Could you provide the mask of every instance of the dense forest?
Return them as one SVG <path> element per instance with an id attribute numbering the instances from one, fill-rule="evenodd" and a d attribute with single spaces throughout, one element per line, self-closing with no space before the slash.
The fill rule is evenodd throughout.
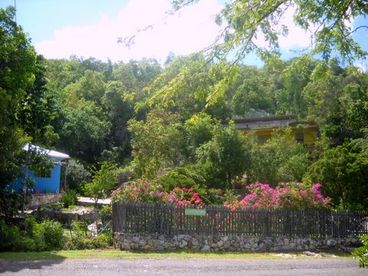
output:
<path id="1" fill-rule="evenodd" d="M 268 183 L 274 187 L 280 182 L 312 184 L 319 182 L 325 195 L 331 198 L 331 207 L 342 209 L 363 209 L 368 207 L 368 73 L 351 65 L 342 65 L 337 59 L 325 58 L 317 59 L 308 54 L 286 61 L 274 55 L 264 56 L 264 67 L 256 67 L 209 58 L 202 54 L 168 58 L 165 65 L 148 59 L 123 63 L 104 62 L 91 58 L 86 59 L 75 57 L 65 60 L 49 60 L 37 55 L 25 34 L 12 20 L 12 9 L 0 10 L 1 21 L 6 22 L 6 28 L 1 27 L 0 98 L 1 113 L 0 118 L 0 175 L 2 206 L 10 199 L 4 187 L 20 173 L 21 164 L 35 165 L 37 160 L 30 160 L 20 148 L 24 143 L 29 142 L 48 148 L 54 148 L 67 153 L 72 157 L 67 166 L 67 185 L 80 193 L 88 193 L 101 171 L 116 172 L 115 185 L 128 181 L 147 181 L 168 191 L 178 187 L 191 187 L 209 202 L 215 203 L 219 193 L 228 199 L 237 196 L 230 191 L 235 187 L 244 187 L 257 181 Z M 300 121 L 313 121 L 319 125 L 319 140 L 311 148 L 300 144 L 290 137 L 288 129 L 277 131 L 265 144 L 259 144 L 253 135 L 244 135 L 235 129 L 232 119 L 271 116 L 274 115 L 292 115 Z"/>

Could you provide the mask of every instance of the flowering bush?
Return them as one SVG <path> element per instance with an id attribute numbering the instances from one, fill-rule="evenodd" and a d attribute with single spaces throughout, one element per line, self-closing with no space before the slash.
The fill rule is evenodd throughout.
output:
<path id="1" fill-rule="evenodd" d="M 251 208 L 269 208 L 273 209 L 278 208 L 301 209 L 324 208 L 328 206 L 330 199 L 326 197 L 324 197 L 321 191 L 321 186 L 319 183 L 313 184 L 310 188 L 301 183 L 293 183 L 281 184 L 275 188 L 272 187 L 268 184 L 260 183 L 256 183 L 249 186 L 249 193 L 241 201 L 235 201 L 230 204 L 225 202 L 224 206 L 233 209 L 244 207 Z"/>
<path id="2" fill-rule="evenodd" d="M 174 203 L 176 207 L 184 207 L 188 206 L 193 205 L 200 207 L 204 205 L 203 201 L 198 192 L 195 192 L 194 189 L 190 188 L 184 188 L 176 187 L 168 194 L 165 201 L 167 202 Z"/>
<path id="3" fill-rule="evenodd" d="M 137 180 L 139 181 L 127 183 L 113 192 L 112 197 L 114 201 L 146 202 L 154 202 L 171 203 L 178 207 L 184 207 L 188 206 L 193 205 L 200 207 L 204 205 L 203 200 L 199 194 L 196 190 L 192 188 L 180 187 L 175 187 L 172 191 L 168 192 L 162 191 L 162 187 L 158 185 L 153 184 L 147 180 Z"/>
<path id="4" fill-rule="evenodd" d="M 166 195 L 166 193 L 162 191 L 161 187 L 157 185 L 153 185 L 150 181 L 145 179 L 141 179 L 134 182 L 129 182 L 125 183 L 120 187 L 114 191 L 113 190 L 112 197 L 113 201 L 120 201 L 141 202 L 163 202 Z"/>

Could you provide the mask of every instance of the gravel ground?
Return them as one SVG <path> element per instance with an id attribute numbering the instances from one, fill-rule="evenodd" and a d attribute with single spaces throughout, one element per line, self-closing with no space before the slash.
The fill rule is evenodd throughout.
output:
<path id="1" fill-rule="evenodd" d="M 359 268 L 356 261 L 350 258 L 320 258 L 284 259 L 261 260 L 219 259 L 134 259 L 130 260 L 118 259 L 102 259 L 94 260 L 90 259 L 82 260 L 71 259 L 65 260 L 16 261 L 10 261 L 0 260 L 0 274 L 5 275 L 24 275 L 28 276 L 35 275 L 45 276 L 76 275 L 94 276 L 123 275 L 168 275 L 172 276 L 179 275 L 188 275 L 192 276 L 197 275 L 230 275 L 232 276 L 241 275 L 321 275 L 325 276 L 332 275 L 347 275 L 351 276 L 368 275 L 368 270 Z"/>

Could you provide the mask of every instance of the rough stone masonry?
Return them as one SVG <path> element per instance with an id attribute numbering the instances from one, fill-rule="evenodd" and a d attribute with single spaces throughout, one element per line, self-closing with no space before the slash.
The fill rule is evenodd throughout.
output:
<path id="1" fill-rule="evenodd" d="M 268 252 L 316 250 L 328 250 L 332 249 L 337 250 L 350 251 L 361 244 L 358 238 L 328 238 L 324 239 L 320 238 L 301 238 L 279 237 L 257 237 L 235 236 L 220 236 L 190 235 L 178 235 L 172 236 L 153 234 L 137 234 L 115 233 L 114 238 L 115 246 L 123 250 L 140 250 L 155 251 L 170 250 L 187 249 L 199 251 L 237 251 L 260 252 Z"/>

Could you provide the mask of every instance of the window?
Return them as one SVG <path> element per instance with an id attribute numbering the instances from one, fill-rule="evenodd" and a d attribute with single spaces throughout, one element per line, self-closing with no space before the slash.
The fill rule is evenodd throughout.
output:
<path id="1" fill-rule="evenodd" d="M 296 142 L 299 143 L 303 144 L 304 142 L 304 135 L 303 131 L 297 131 L 295 135 Z"/>

